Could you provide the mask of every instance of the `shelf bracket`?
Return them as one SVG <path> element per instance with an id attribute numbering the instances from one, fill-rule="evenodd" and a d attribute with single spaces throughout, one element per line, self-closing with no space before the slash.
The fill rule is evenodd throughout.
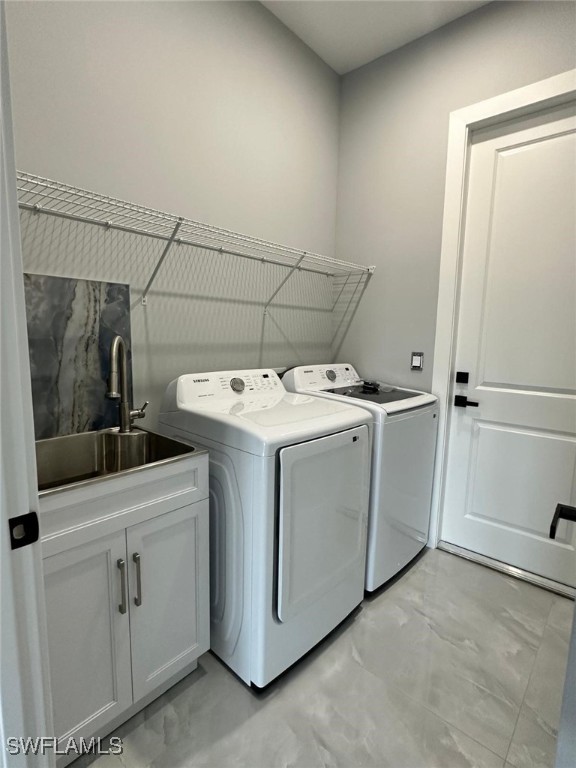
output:
<path id="1" fill-rule="evenodd" d="M 303 252 L 299 259 L 292 267 L 289 272 L 279 285 L 267 302 L 264 307 L 263 314 L 266 315 L 268 314 L 268 309 L 274 299 L 278 294 L 294 273 L 299 267 L 301 263 L 307 255 L 307 252 Z"/>
<path id="2" fill-rule="evenodd" d="M 141 303 L 145 306 L 147 303 L 147 296 L 150 289 L 170 249 L 183 222 L 183 218 L 181 216 L 177 222 L 171 235 L 162 253 L 150 278 L 143 292 L 141 299 Z"/>
<path id="3" fill-rule="evenodd" d="M 340 291 L 337 298 L 336 299 L 333 303 L 332 308 L 332 312 L 333 312 L 338 303 L 343 292 L 346 287 L 347 286 L 350 279 L 351 273 L 348 273 Z"/>
<path id="4" fill-rule="evenodd" d="M 331 341 L 330 346 L 333 348 L 341 328 L 350 308 L 353 304 L 354 300 L 356 299 L 354 307 L 350 317 L 349 317 L 339 345 L 334 356 L 337 357 L 349 327 L 356 312 L 373 273 L 373 270 L 369 270 L 361 275 L 355 287 L 346 307 L 343 312 L 341 319 Z M 356 295 L 360 286 L 361 288 L 357 300 Z"/>
<path id="5" fill-rule="evenodd" d="M 260 342 L 259 349 L 259 367 L 262 367 L 263 354 L 264 350 L 264 340 L 265 334 L 266 318 L 270 316 L 271 319 L 278 328 L 277 324 L 269 314 L 268 309 L 275 298 L 297 269 L 299 268 L 301 263 L 308 253 L 303 251 L 297 262 L 292 267 L 286 276 L 278 286 L 265 305 L 263 311 Z"/>

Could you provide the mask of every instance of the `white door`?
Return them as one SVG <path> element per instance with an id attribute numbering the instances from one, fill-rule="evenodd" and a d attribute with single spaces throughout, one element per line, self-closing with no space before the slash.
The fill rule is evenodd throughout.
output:
<path id="1" fill-rule="evenodd" d="M 121 531 L 45 558 L 44 571 L 51 684 L 54 713 L 55 734 L 59 737 L 90 737 L 93 733 L 105 730 L 107 723 L 132 704 L 130 657 L 130 627 L 127 600 L 127 575 L 125 533 Z"/>
<path id="2" fill-rule="evenodd" d="M 469 383 L 455 383 L 454 391 L 472 402 L 466 407 L 452 406 L 441 539 L 459 546 L 565 584 L 576 584 L 575 524 L 561 521 L 555 542 L 548 538 L 550 523 L 557 503 L 576 504 L 576 112 L 573 104 L 474 132 L 472 137 L 464 227 L 461 282 L 454 372 L 469 373 Z"/>
<path id="3" fill-rule="evenodd" d="M 126 533 L 128 561 L 130 576 L 130 617 L 132 641 L 132 668 L 134 701 L 138 700 L 191 663 L 209 647 L 209 588 L 207 576 L 208 570 L 208 501 L 204 500 L 128 528 Z"/>
<path id="4" fill-rule="evenodd" d="M 370 451 L 368 427 L 363 426 L 351 430 L 280 449 L 279 545 L 278 572 L 278 618 L 285 623 L 321 598 L 344 579 L 357 582 L 360 596 L 363 592 L 364 581 L 369 480 Z"/>

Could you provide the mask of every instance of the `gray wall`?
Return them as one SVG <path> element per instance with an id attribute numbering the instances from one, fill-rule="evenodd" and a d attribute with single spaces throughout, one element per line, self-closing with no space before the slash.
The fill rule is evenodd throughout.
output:
<path id="1" fill-rule="evenodd" d="M 333 256 L 337 167 L 339 77 L 257 2 L 7 2 L 7 13 L 17 161 L 18 168 L 152 207 Z"/>
<path id="2" fill-rule="evenodd" d="M 576 67 L 576 4 L 547 2 L 497 2 L 487 6 L 344 77 L 341 110 L 341 140 L 337 226 L 337 248 L 338 256 L 378 266 L 338 357 L 353 362 L 363 373 L 399 384 L 429 389 L 431 384 L 439 270 L 449 112 Z M 410 351 L 425 351 L 424 373 L 410 372 Z"/>
<path id="3" fill-rule="evenodd" d="M 19 169 L 237 231 L 334 256 L 338 149 L 339 77 L 257 2 L 9 2 L 7 9 L 17 163 Z M 263 365 L 278 366 L 313 359 L 330 360 L 332 294 L 327 279 L 297 277 L 277 298 L 284 306 L 273 313 L 265 328 L 264 353 L 261 357 L 262 309 L 286 271 L 178 246 L 166 261 L 145 309 L 136 301 L 163 247 L 161 243 L 34 215 L 22 214 L 24 266 L 30 272 L 130 283 L 133 302 L 132 322 L 135 400 L 150 399 L 153 419 L 168 381 L 185 372 Z"/>
<path id="4" fill-rule="evenodd" d="M 19 168 L 161 209 L 298 247 L 378 266 L 338 358 L 354 362 L 364 374 L 430 389 L 437 294 L 449 111 L 575 67 L 575 4 L 550 2 L 493 3 L 341 79 L 257 2 L 7 3 L 17 160 Z M 180 248 L 170 257 L 145 310 L 136 301 L 162 248 L 127 236 L 24 215 L 23 224 L 25 268 L 33 272 L 130 283 L 134 302 L 132 321 L 136 400 L 151 399 L 153 416 L 167 381 L 182 372 L 234 367 L 329 361 L 333 324 L 330 319 L 331 294 L 326 280 L 308 281 L 300 276 L 278 297 L 283 306 L 266 326 L 264 356 L 260 357 L 263 304 L 281 278 L 280 271 L 248 267 L 239 259 L 214 259 L 205 253 Z M 426 352 L 424 374 L 409 372 L 409 352 Z"/>

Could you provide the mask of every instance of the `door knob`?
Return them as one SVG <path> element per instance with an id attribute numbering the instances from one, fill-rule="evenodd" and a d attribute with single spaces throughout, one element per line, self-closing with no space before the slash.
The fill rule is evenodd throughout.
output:
<path id="1" fill-rule="evenodd" d="M 569 521 L 576 522 L 576 507 L 563 504 L 558 504 L 556 508 L 550 528 L 550 532 L 549 536 L 551 539 L 555 539 L 558 522 L 561 519 L 565 519 Z"/>

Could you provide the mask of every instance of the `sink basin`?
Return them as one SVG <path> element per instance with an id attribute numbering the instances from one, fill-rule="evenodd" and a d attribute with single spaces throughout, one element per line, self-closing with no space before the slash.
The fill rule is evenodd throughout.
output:
<path id="1" fill-rule="evenodd" d="M 125 473 L 160 463 L 176 460 L 195 451 L 194 447 L 147 430 L 135 429 L 128 433 L 120 433 L 118 429 L 109 429 L 40 440 L 36 442 L 36 454 L 39 492 L 46 491 L 81 482 L 93 482 L 113 474 Z"/>

